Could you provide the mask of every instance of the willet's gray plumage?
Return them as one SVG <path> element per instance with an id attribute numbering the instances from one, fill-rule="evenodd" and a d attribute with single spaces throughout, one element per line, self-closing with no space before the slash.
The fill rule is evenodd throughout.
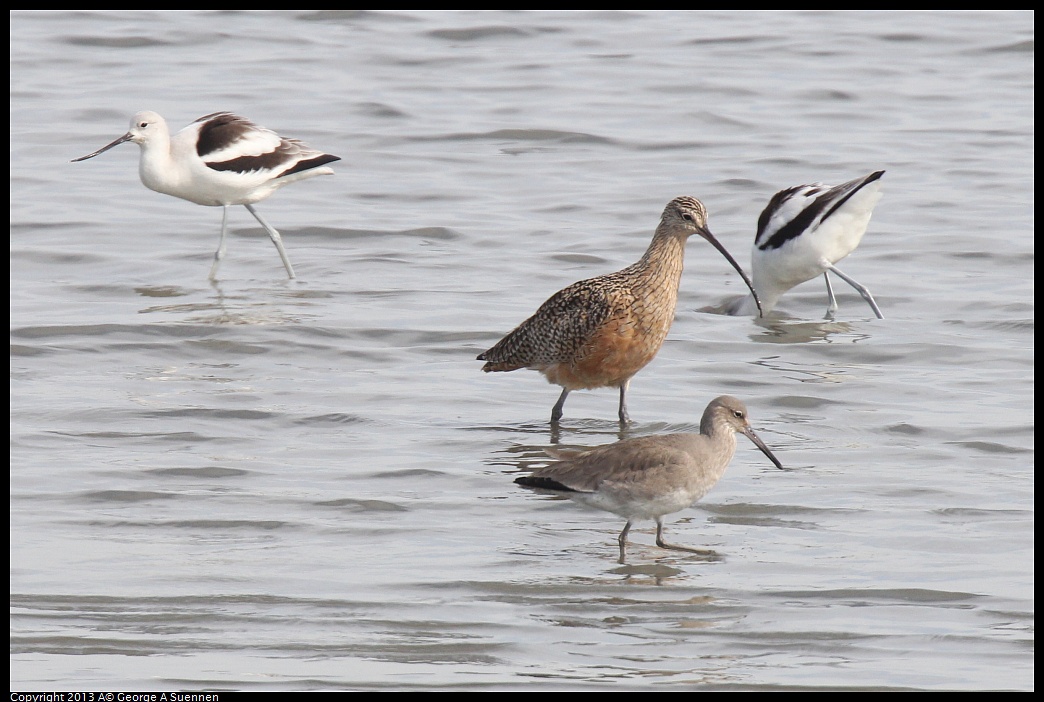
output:
<path id="1" fill-rule="evenodd" d="M 628 532 L 636 519 L 654 519 L 657 525 L 656 544 L 662 548 L 708 554 L 705 550 L 669 544 L 663 540 L 663 517 L 688 507 L 702 498 L 722 477 L 736 450 L 736 433 L 744 433 L 780 470 L 783 466 L 750 426 L 746 406 L 739 400 L 730 396 L 720 396 L 709 403 L 702 416 L 699 433 L 681 433 L 639 437 L 581 452 L 556 452 L 552 454 L 565 459 L 534 471 L 531 475 L 516 478 L 515 482 L 523 486 L 562 495 L 582 504 L 614 513 L 625 518 L 627 522 L 619 536 L 620 562 L 624 562 Z"/>

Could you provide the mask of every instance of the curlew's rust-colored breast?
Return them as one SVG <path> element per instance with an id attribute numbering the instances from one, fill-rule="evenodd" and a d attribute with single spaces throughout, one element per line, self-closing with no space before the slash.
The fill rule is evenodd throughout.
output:
<path id="1" fill-rule="evenodd" d="M 672 324 L 677 300 L 678 281 L 657 279 L 626 269 L 617 273 L 578 282 L 554 295 L 530 318 L 483 355 L 487 362 L 483 369 L 489 371 L 529 368 L 542 372 L 550 382 L 572 390 L 620 386 L 653 359 L 659 350 Z"/>
<path id="2" fill-rule="evenodd" d="M 652 360 L 659 350 L 673 322 L 682 268 L 684 239 L 658 235 L 641 261 L 620 271 L 577 282 L 553 295 L 535 313 L 478 358 L 485 361 L 483 371 L 507 371 L 526 368 L 541 371 L 550 382 L 571 390 L 621 386 Z"/>
<path id="3" fill-rule="evenodd" d="M 676 288 L 654 296 L 635 294 L 629 290 L 618 295 L 611 314 L 589 335 L 573 357 L 564 361 L 539 368 L 550 382 L 571 389 L 588 389 L 602 387 L 617 387 L 631 378 L 656 356 L 673 322 L 677 293 Z"/>

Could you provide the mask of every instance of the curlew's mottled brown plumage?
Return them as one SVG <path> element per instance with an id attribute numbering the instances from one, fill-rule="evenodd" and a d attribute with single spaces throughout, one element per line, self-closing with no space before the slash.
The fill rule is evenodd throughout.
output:
<path id="1" fill-rule="evenodd" d="M 476 359 L 486 361 L 482 371 L 509 371 L 526 368 L 540 371 L 550 382 L 561 386 L 563 390 L 552 411 L 551 423 L 559 422 L 567 395 L 573 390 L 617 386 L 620 391 L 619 418 L 622 423 L 628 422 L 625 397 L 630 379 L 656 356 L 673 322 L 683 264 L 685 242 L 691 235 L 698 234 L 720 251 L 740 274 L 756 299 L 752 284 L 737 262 L 708 230 L 706 208 L 698 199 L 682 196 L 668 202 L 648 249 L 638 262 L 620 271 L 577 282 L 553 295 L 534 314 Z"/>
<path id="2" fill-rule="evenodd" d="M 636 519 L 654 519 L 657 524 L 656 544 L 662 548 L 704 553 L 704 550 L 669 544 L 663 540 L 663 517 L 686 508 L 698 501 L 719 481 L 736 450 L 736 432 L 743 433 L 781 470 L 783 466 L 750 427 L 746 406 L 739 400 L 730 396 L 721 396 L 709 403 L 702 416 L 699 433 L 682 433 L 634 438 L 582 452 L 554 452 L 555 456 L 565 459 L 514 480 L 520 485 L 565 496 L 585 505 L 611 512 L 625 518 L 627 522 L 619 536 L 620 562 L 624 562 L 628 532 Z"/>

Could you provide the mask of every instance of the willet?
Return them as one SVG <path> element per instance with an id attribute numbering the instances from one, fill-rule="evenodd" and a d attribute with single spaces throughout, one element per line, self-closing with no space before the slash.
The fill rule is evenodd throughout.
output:
<path id="1" fill-rule="evenodd" d="M 710 551 L 665 543 L 663 536 L 663 517 L 691 506 L 705 495 L 722 477 L 736 450 L 736 432 L 743 433 L 781 470 L 783 466 L 750 426 L 746 406 L 739 400 L 730 396 L 720 396 L 709 403 L 702 416 L 699 433 L 681 433 L 633 438 L 582 452 L 557 451 L 552 454 L 565 459 L 534 471 L 531 475 L 516 478 L 515 482 L 523 486 L 562 495 L 582 504 L 614 513 L 628 520 L 619 536 L 620 562 L 624 562 L 628 532 L 636 519 L 654 519 L 657 525 L 656 544 L 662 548 L 706 554 Z"/>
<path id="2" fill-rule="evenodd" d="M 662 345 L 674 319 L 686 241 L 693 234 L 698 234 L 719 250 L 740 274 L 757 301 L 755 289 L 736 261 L 707 229 L 707 214 L 703 204 L 693 197 L 678 197 L 667 204 L 648 249 L 638 262 L 620 271 L 577 282 L 554 294 L 530 317 L 476 359 L 486 361 L 482 371 L 509 371 L 524 368 L 540 371 L 550 382 L 561 386 L 563 390 L 552 410 L 551 421 L 556 424 L 561 418 L 566 397 L 572 390 L 611 387 L 619 387 L 619 417 L 621 424 L 629 421 L 626 405 L 626 392 L 631 378 L 654 358 Z"/>
<path id="3" fill-rule="evenodd" d="M 296 277 L 278 231 L 266 222 L 253 206 L 287 184 L 320 175 L 332 175 L 334 170 L 324 165 L 341 158 L 309 148 L 298 140 L 283 138 L 274 132 L 233 114 L 222 111 L 202 117 L 172 136 L 164 119 L 155 112 L 145 111 L 134 114 L 127 133 L 104 147 L 73 162 L 89 159 L 125 142 L 134 142 L 141 147 L 139 174 L 144 185 L 152 190 L 207 206 L 224 207 L 219 244 L 209 276 L 214 279 L 225 250 L 228 207 L 242 204 L 262 225 L 275 245 L 290 279 Z"/>
<path id="4" fill-rule="evenodd" d="M 828 314 L 837 310 L 837 304 L 828 273 L 832 272 L 856 289 L 869 305 L 878 318 L 883 318 L 881 311 L 867 288 L 837 268 L 834 264 L 849 255 L 859 244 L 866 230 L 875 206 L 882 196 L 880 178 L 884 173 L 883 169 L 832 187 L 817 183 L 786 188 L 774 195 L 759 217 L 758 228 L 752 251 L 752 279 L 760 300 L 759 306 L 752 297 L 741 298 L 729 308 L 728 313 L 736 315 L 770 312 L 784 293 L 799 284 L 823 274 L 829 299 Z"/>

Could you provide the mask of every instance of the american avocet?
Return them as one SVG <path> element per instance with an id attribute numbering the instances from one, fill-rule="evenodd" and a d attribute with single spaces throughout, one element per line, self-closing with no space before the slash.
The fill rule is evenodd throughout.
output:
<path id="1" fill-rule="evenodd" d="M 558 423 L 566 398 L 571 390 L 610 387 L 619 387 L 619 418 L 621 423 L 629 422 L 625 398 L 630 379 L 657 354 L 673 322 L 683 264 L 684 246 L 690 235 L 698 234 L 720 251 L 740 274 L 753 294 L 754 288 L 736 261 L 708 230 L 705 206 L 693 197 L 679 197 L 667 204 L 648 250 L 638 262 L 620 271 L 577 282 L 553 295 L 534 314 L 477 359 L 486 361 L 482 371 L 510 371 L 522 368 L 538 370 L 552 383 L 564 388 L 552 411 L 551 422 Z"/>
<path id="2" fill-rule="evenodd" d="M 832 272 L 856 289 L 869 305 L 878 318 L 884 318 L 869 290 L 833 265 L 854 251 L 859 244 L 866 230 L 874 208 L 882 196 L 880 178 L 884 173 L 883 169 L 832 187 L 817 183 L 786 188 L 774 195 L 759 217 L 758 228 L 752 251 L 752 276 L 755 289 L 760 297 L 762 313 L 772 311 L 781 295 L 795 286 L 823 274 L 829 299 L 828 314 L 837 310 L 837 304 L 828 273 Z M 739 300 L 727 311 L 731 314 L 752 314 L 756 308 L 754 298 L 747 297 Z"/>
<path id="3" fill-rule="evenodd" d="M 628 531 L 636 519 L 654 519 L 657 525 L 656 544 L 662 548 L 709 554 L 705 550 L 669 544 L 663 540 L 663 517 L 691 506 L 703 497 L 722 477 L 736 450 L 736 432 L 743 433 L 781 470 L 783 466 L 750 426 L 746 406 L 739 400 L 730 396 L 721 396 L 709 403 L 702 416 L 699 433 L 682 433 L 632 438 L 584 452 L 554 451 L 552 455 L 564 459 L 515 480 L 520 485 L 565 496 L 585 505 L 617 514 L 628 521 L 619 536 L 620 562 L 624 562 Z"/>
<path id="4" fill-rule="evenodd" d="M 125 142 L 134 142 L 141 147 L 139 174 L 144 185 L 152 190 L 203 205 L 223 207 L 221 235 L 210 274 L 211 280 L 215 277 L 226 247 L 225 241 L 228 206 L 243 205 L 265 229 L 276 247 L 290 279 L 296 277 L 278 232 L 262 218 L 253 205 L 287 184 L 320 175 L 331 175 L 334 171 L 325 165 L 341 158 L 309 148 L 300 141 L 284 138 L 272 131 L 231 113 L 221 112 L 203 116 L 171 137 L 165 119 L 155 112 L 143 111 L 132 116 L 128 133 L 104 147 L 73 162 L 89 159 Z"/>

